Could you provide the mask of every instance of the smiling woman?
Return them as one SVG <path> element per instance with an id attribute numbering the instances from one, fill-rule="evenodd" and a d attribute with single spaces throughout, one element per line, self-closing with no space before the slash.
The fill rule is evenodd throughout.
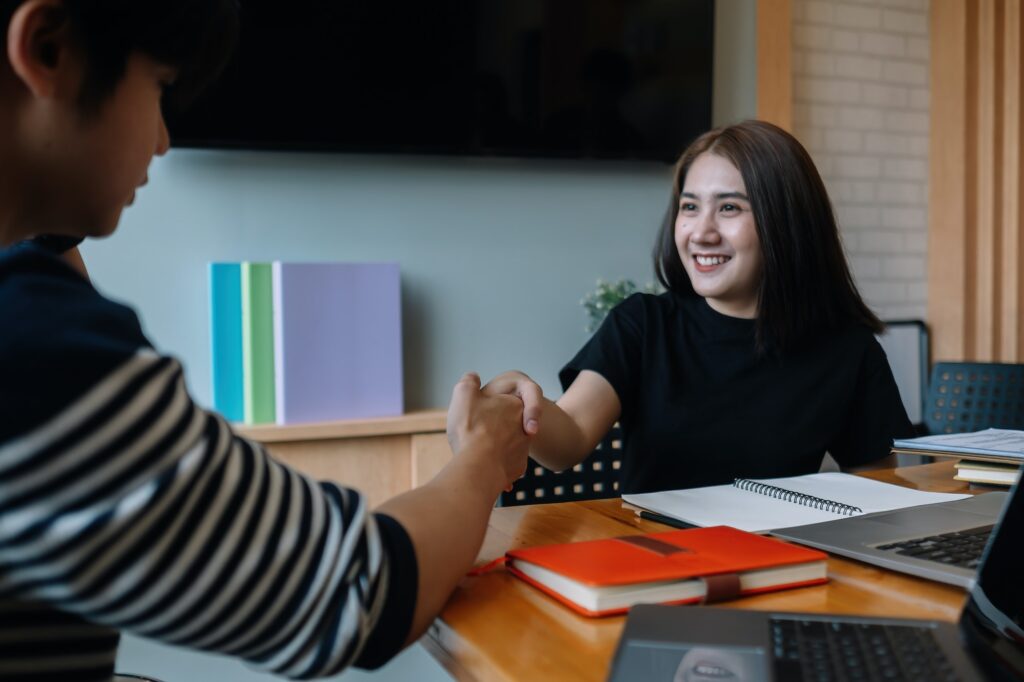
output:
<path id="1" fill-rule="evenodd" d="M 676 167 L 670 207 L 655 248 L 655 269 L 667 292 L 661 295 L 636 294 L 611 311 L 600 329 L 559 374 L 565 393 L 555 402 L 545 399 L 532 379 L 514 371 L 498 376 L 484 390 L 523 396 L 524 417 L 536 432 L 530 452 L 540 464 L 561 471 L 583 461 L 616 420 L 623 432 L 622 492 L 640 492 L 726 483 L 737 477 L 758 478 L 817 472 L 826 451 L 846 470 L 888 465 L 892 440 L 912 432 L 886 358 L 874 335 L 883 326 L 863 302 L 850 274 L 827 192 L 807 152 L 792 135 L 768 123 L 749 121 L 702 134 L 682 155 Z"/>

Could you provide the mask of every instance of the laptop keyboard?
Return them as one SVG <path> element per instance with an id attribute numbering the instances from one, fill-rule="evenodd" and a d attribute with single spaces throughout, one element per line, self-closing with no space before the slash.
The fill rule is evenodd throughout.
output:
<path id="1" fill-rule="evenodd" d="M 954 682 L 959 679 L 935 639 L 931 628 L 926 626 L 892 625 L 771 618 L 775 680 L 818 682 L 876 681 L 913 682 L 924 680 L 931 682 Z"/>
<path id="2" fill-rule="evenodd" d="M 974 570 L 979 566 L 982 554 L 994 526 L 989 525 L 972 529 L 936 535 L 877 546 L 881 550 L 892 551 L 898 554 L 915 558 L 929 560 Z"/>

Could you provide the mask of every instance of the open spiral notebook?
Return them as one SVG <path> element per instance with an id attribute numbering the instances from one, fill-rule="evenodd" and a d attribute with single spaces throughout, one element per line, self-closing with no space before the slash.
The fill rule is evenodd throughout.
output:
<path id="1" fill-rule="evenodd" d="M 774 529 L 813 524 L 851 516 L 956 500 L 968 497 L 964 494 L 925 492 L 844 473 L 828 472 L 800 476 L 768 479 L 738 479 L 731 484 L 680 490 L 623 495 L 622 500 L 630 505 L 699 526 L 725 525 L 752 532 L 767 532 Z"/>

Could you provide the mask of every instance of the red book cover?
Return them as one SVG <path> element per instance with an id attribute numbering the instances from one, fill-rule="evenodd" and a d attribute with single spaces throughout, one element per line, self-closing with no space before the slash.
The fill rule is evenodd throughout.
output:
<path id="1" fill-rule="evenodd" d="M 507 552 L 507 568 L 512 573 L 586 615 L 606 615 L 625 612 L 634 603 L 679 603 L 720 601 L 743 595 L 825 582 L 827 554 L 725 526 L 719 526 L 621 537 L 520 549 Z"/>

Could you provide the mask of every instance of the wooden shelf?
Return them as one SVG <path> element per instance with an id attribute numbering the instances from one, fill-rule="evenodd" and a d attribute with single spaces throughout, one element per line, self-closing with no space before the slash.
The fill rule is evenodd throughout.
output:
<path id="1" fill-rule="evenodd" d="M 348 420 L 283 426 L 275 425 L 234 425 L 236 432 L 244 437 L 264 443 L 327 440 L 387 435 L 397 435 L 445 431 L 446 423 L 446 410 L 427 410 L 404 414 L 399 416 L 352 420 Z"/>

